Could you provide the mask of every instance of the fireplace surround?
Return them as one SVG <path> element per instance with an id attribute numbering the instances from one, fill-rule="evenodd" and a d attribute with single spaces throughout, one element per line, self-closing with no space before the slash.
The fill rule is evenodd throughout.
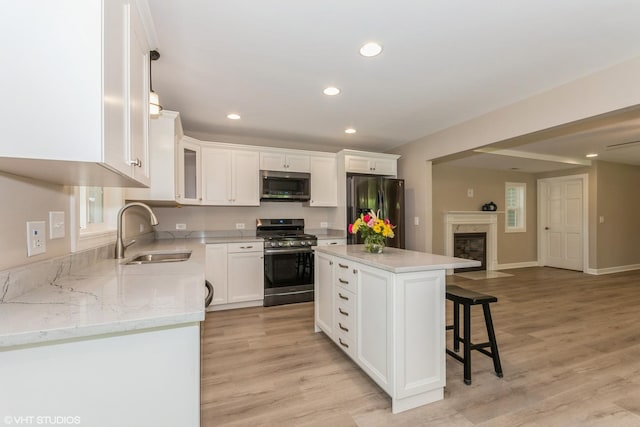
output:
<path id="1" fill-rule="evenodd" d="M 469 233 L 486 232 L 486 271 L 495 271 L 497 268 L 497 233 L 498 217 L 499 211 L 488 212 L 476 211 L 450 211 L 445 213 L 445 256 L 454 256 L 454 233 Z M 453 274 L 453 270 L 449 270 L 447 274 Z"/>

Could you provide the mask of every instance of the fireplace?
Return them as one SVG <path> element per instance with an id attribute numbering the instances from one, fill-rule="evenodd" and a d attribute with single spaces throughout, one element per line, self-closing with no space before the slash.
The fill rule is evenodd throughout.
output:
<path id="1" fill-rule="evenodd" d="M 481 262 L 480 267 L 458 268 L 454 270 L 455 273 L 473 271 L 482 271 L 486 270 L 486 255 L 487 241 L 485 232 L 473 232 L 471 233 L 454 233 L 453 239 L 454 251 L 453 257 L 476 260 Z"/>
<path id="2" fill-rule="evenodd" d="M 454 256 L 454 234 L 461 233 L 486 233 L 485 266 L 485 271 L 493 271 L 497 270 L 497 236 L 498 214 L 503 213 L 498 211 L 449 211 L 444 214 L 445 224 L 444 234 L 445 240 L 445 256 Z M 453 269 L 449 269 L 446 274 L 454 274 Z"/>

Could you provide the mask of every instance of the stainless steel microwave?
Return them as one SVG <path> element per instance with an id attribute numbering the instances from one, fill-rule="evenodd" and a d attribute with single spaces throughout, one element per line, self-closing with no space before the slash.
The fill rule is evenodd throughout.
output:
<path id="1" fill-rule="evenodd" d="M 266 201 L 310 201 L 310 173 L 289 172 L 271 171 L 261 170 L 261 181 L 260 188 L 261 200 Z"/>

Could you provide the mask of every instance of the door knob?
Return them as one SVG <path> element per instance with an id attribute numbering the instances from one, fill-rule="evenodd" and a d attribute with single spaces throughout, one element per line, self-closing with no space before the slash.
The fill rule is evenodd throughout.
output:
<path id="1" fill-rule="evenodd" d="M 545 227 L 545 230 L 549 230 L 549 227 Z"/>

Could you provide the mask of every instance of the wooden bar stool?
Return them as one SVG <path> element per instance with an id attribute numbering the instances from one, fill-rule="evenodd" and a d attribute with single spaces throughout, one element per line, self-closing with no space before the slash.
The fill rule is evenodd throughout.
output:
<path id="1" fill-rule="evenodd" d="M 498 377 L 503 377 L 502 369 L 490 311 L 490 303 L 497 302 L 497 298 L 493 296 L 480 293 L 454 285 L 446 285 L 446 299 L 453 301 L 453 325 L 447 325 L 445 330 L 453 330 L 453 351 L 447 348 L 446 353 L 464 364 L 464 381 L 466 385 L 471 385 L 471 350 L 476 350 L 492 358 L 495 372 Z M 488 342 L 476 344 L 471 342 L 471 306 L 482 304 L 488 338 Z M 463 317 L 463 322 L 464 336 L 460 337 L 459 306 L 463 305 L 464 312 Z M 464 349 L 462 358 L 458 353 L 460 341 L 463 343 Z M 485 349 L 490 348 L 490 351 Z"/>

